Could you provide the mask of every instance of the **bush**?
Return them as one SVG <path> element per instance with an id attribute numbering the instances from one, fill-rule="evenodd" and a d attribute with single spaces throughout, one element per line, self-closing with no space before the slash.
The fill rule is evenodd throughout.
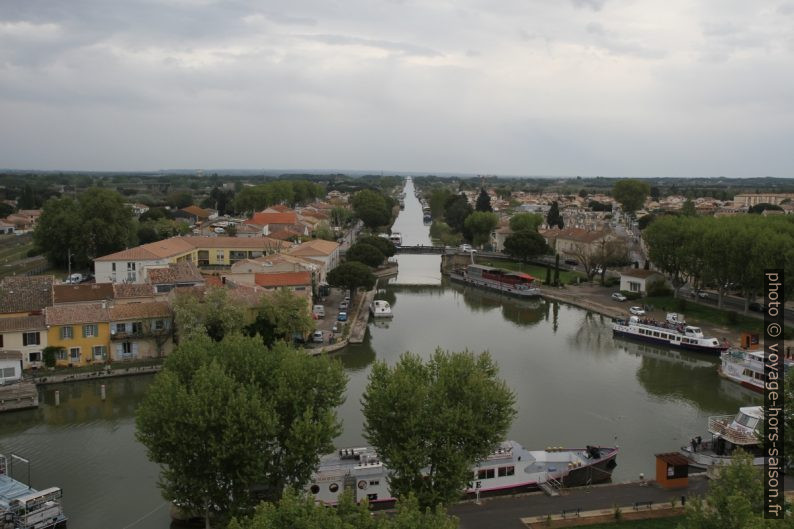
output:
<path id="1" fill-rule="evenodd" d="M 606 277 L 604 282 L 604 286 L 606 287 L 610 287 L 619 286 L 620 282 L 620 278 L 614 277 Z"/>
<path id="2" fill-rule="evenodd" d="M 671 296 L 673 293 L 672 289 L 663 281 L 657 281 L 650 284 L 647 288 L 646 296 L 651 297 L 658 297 Z"/>
<path id="3" fill-rule="evenodd" d="M 53 346 L 49 346 L 44 348 L 42 354 L 44 363 L 46 367 L 55 367 L 56 363 L 56 353 L 62 349 L 61 347 Z"/>
<path id="4" fill-rule="evenodd" d="M 629 300 L 634 300 L 639 299 L 642 297 L 642 293 L 636 292 L 621 290 L 621 294 L 622 294 Z"/>
<path id="5" fill-rule="evenodd" d="M 36 247 L 32 247 L 34 248 L 29 249 L 26 254 L 27 257 L 32 257 L 40 255 L 43 252 Z"/>

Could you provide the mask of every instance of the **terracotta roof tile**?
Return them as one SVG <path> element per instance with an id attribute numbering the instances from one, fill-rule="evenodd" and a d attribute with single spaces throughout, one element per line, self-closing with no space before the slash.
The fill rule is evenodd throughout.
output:
<path id="1" fill-rule="evenodd" d="M 12 276 L 3 278 L 0 282 L 0 313 L 27 312 L 41 310 L 53 303 L 52 289 L 55 279 L 51 276 Z"/>
<path id="2" fill-rule="evenodd" d="M 45 309 L 45 320 L 47 325 L 61 325 L 91 323 L 109 322 L 109 310 L 101 304 L 84 303 L 82 304 L 72 304 L 53 306 Z"/>
<path id="3" fill-rule="evenodd" d="M 176 263 L 170 263 L 167 267 L 147 268 L 146 271 L 150 283 L 154 285 L 161 284 L 190 283 L 199 283 L 203 281 L 203 277 L 195 264 L 189 261 L 184 261 Z"/>
<path id="4" fill-rule="evenodd" d="M 132 303 L 115 305 L 109 309 L 109 313 L 111 321 L 118 321 L 142 318 L 160 318 L 171 317 L 173 313 L 169 304 L 165 302 L 149 302 L 147 303 Z"/>
<path id="5" fill-rule="evenodd" d="M 112 283 L 92 283 L 76 285 L 68 284 L 53 285 L 53 300 L 55 304 L 68 303 L 97 301 L 114 299 L 114 291 Z"/>
<path id="6" fill-rule="evenodd" d="M 153 287 L 149 284 L 143 283 L 139 284 L 133 283 L 123 283 L 121 284 L 113 284 L 114 294 L 115 299 L 137 298 L 144 297 L 149 297 L 154 295 Z"/>
<path id="7" fill-rule="evenodd" d="M 273 287 L 302 286 L 311 285 L 311 274 L 306 271 L 301 271 L 297 272 L 267 273 L 255 273 L 255 284 L 266 288 Z"/>
<path id="8" fill-rule="evenodd" d="M 319 239 L 315 239 L 303 243 L 289 250 L 287 253 L 298 256 L 303 256 L 330 255 L 340 246 L 336 242 Z"/>
<path id="9" fill-rule="evenodd" d="M 43 329 L 46 327 L 45 323 L 45 319 L 43 315 L 35 315 L 33 316 L 28 316 L 4 318 L 0 318 L 0 332 L 4 332 L 23 331 L 37 329 Z"/>
<path id="10" fill-rule="evenodd" d="M 298 220 L 296 212 L 289 212 L 268 213 L 262 212 L 256 213 L 246 222 L 249 224 L 261 225 L 261 226 L 273 224 L 296 224 Z"/>
<path id="11" fill-rule="evenodd" d="M 210 213 L 209 211 L 194 205 L 192 205 L 179 210 L 184 212 L 197 217 L 201 219 L 205 219 L 209 217 Z"/>

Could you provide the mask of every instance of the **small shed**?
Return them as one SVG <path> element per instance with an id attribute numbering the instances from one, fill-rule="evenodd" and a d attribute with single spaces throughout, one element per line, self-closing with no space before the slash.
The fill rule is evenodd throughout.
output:
<path id="1" fill-rule="evenodd" d="M 646 294 L 650 285 L 657 282 L 664 282 L 664 277 L 661 273 L 652 270 L 638 269 L 631 269 L 620 270 L 620 290 L 625 291 L 642 294 Z"/>
<path id="2" fill-rule="evenodd" d="M 742 332 L 740 336 L 740 347 L 744 349 L 753 350 L 757 350 L 760 344 L 759 335 L 758 333 Z"/>
<path id="3" fill-rule="evenodd" d="M 656 454 L 656 481 L 660 487 L 670 490 L 673 489 L 686 488 L 688 485 L 688 472 L 690 461 L 686 456 L 676 452 L 668 453 Z"/>
<path id="4" fill-rule="evenodd" d="M 18 351 L 0 351 L 0 385 L 8 384 L 18 382 L 22 379 L 22 353 Z"/>

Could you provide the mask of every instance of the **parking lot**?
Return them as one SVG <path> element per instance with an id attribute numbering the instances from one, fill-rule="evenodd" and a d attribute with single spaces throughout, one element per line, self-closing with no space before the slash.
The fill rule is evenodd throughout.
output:
<path id="1" fill-rule="evenodd" d="M 348 322 L 338 322 L 337 318 L 340 311 L 339 307 L 346 294 L 346 291 L 338 288 L 330 288 L 330 294 L 319 303 L 323 305 L 325 313 L 324 317 L 315 319 L 315 330 L 319 330 L 323 332 L 323 343 L 311 341 L 306 345 L 309 347 L 318 347 L 332 343 L 332 339 L 339 339 L 341 335 L 342 326 Z M 333 331 L 336 326 L 337 332 Z"/>

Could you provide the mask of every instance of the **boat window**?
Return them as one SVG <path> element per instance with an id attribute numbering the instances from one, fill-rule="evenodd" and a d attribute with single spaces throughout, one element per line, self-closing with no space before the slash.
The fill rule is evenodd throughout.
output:
<path id="1" fill-rule="evenodd" d="M 368 494 L 367 497 L 368 501 L 375 501 L 378 499 L 378 495 L 375 493 L 371 494 Z"/>
<path id="2" fill-rule="evenodd" d="M 743 413 L 740 413 L 736 420 L 737 423 L 750 429 L 754 429 L 758 421 L 758 420 Z"/>
<path id="3" fill-rule="evenodd" d="M 339 487 L 337 483 L 331 483 L 329 486 L 329 488 L 330 492 L 334 493 L 338 491 Z"/>
<path id="4" fill-rule="evenodd" d="M 375 486 L 379 485 L 379 480 L 370 480 L 369 483 L 370 486 Z"/>
<path id="5" fill-rule="evenodd" d="M 659 332 L 654 331 L 653 334 L 654 337 L 659 337 Z"/>
<path id="6" fill-rule="evenodd" d="M 495 469 L 491 468 L 487 469 L 483 469 L 479 470 L 478 475 L 478 479 L 482 480 L 483 479 L 487 479 L 494 478 L 495 476 Z"/>
<path id="7" fill-rule="evenodd" d="M 316 484 L 312 484 L 310 488 L 311 493 L 314 494 L 318 494 L 320 490 L 320 487 Z"/>
<path id="8" fill-rule="evenodd" d="M 514 466 L 509 466 L 505 467 L 499 467 L 498 470 L 498 475 L 499 477 L 510 476 L 514 475 Z"/>

